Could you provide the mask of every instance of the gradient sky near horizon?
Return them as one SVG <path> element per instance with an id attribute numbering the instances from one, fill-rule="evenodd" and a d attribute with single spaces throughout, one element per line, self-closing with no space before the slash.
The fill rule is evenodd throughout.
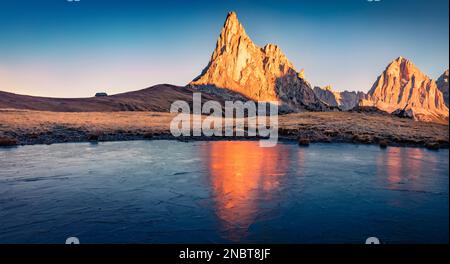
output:
<path id="1" fill-rule="evenodd" d="M 315 86 L 331 85 L 337 90 L 369 90 L 376 78 L 391 60 L 399 56 L 411 59 L 420 69 L 433 78 L 437 78 L 449 65 L 449 0 L 381 0 L 377 2 L 365 0 L 308 0 L 254 1 L 236 0 L 214 1 L 86 0 L 71 2 L 64 0 L 0 0 L 0 90 L 24 94 L 55 97 L 88 97 L 99 91 L 105 91 L 111 94 L 140 89 L 161 83 L 184 85 L 198 75 L 208 62 L 228 11 L 236 11 L 239 19 L 254 42 L 260 46 L 270 43 L 278 44 L 298 70 L 305 69 L 305 78 Z"/>

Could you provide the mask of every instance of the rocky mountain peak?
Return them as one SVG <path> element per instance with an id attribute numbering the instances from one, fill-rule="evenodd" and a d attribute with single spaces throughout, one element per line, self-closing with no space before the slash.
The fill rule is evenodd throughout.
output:
<path id="1" fill-rule="evenodd" d="M 191 86 L 199 88 L 210 87 L 222 88 L 236 92 L 250 99 L 257 101 L 268 101 L 275 102 L 289 109 L 295 111 L 304 109 L 313 110 L 324 110 L 328 107 L 316 97 L 309 83 L 304 78 L 304 71 L 298 72 L 294 66 L 278 46 L 273 44 L 268 44 L 261 48 L 254 44 L 252 40 L 247 35 L 244 28 L 238 19 L 236 13 L 229 12 L 217 42 L 216 47 L 207 66 L 200 75 L 190 83 Z"/>
<path id="2" fill-rule="evenodd" d="M 253 44 L 251 40 L 246 33 L 244 28 L 239 21 L 235 12 L 229 12 L 225 22 L 218 40 L 216 50 L 218 49 L 220 50 L 229 46 L 233 46 L 237 42 L 244 42 L 248 44 Z"/>
<path id="3" fill-rule="evenodd" d="M 401 80 L 404 80 L 409 81 L 412 77 L 413 76 L 417 76 L 421 78 L 429 78 L 424 74 L 423 74 L 413 62 L 403 57 L 398 57 L 398 58 L 394 60 L 387 66 L 386 73 L 389 75 L 399 76 Z"/>
<path id="4" fill-rule="evenodd" d="M 226 36 L 230 36 L 239 34 L 243 34 L 246 35 L 244 29 L 242 25 L 239 21 L 235 12 L 229 12 L 226 19 L 221 33 L 220 38 L 226 39 Z"/>
<path id="5" fill-rule="evenodd" d="M 224 28 L 227 28 L 228 25 L 240 25 L 240 23 L 237 17 L 237 15 L 235 11 L 230 11 L 229 13 L 228 11 L 227 17 L 225 21 Z"/>
<path id="6" fill-rule="evenodd" d="M 435 81 L 431 79 L 409 60 L 403 57 L 399 57 L 390 63 L 382 74 L 378 78 L 370 90 L 366 99 L 360 102 L 360 106 L 374 106 L 384 111 L 391 113 L 397 111 L 401 111 L 407 113 L 411 117 L 417 120 L 426 121 L 448 121 L 448 108 L 445 106 L 443 93 L 438 89 Z"/>

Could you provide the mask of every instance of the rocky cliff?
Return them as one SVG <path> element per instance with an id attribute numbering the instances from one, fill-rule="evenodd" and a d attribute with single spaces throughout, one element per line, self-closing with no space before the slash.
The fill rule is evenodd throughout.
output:
<path id="1" fill-rule="evenodd" d="M 368 93 L 367 99 L 360 101 L 359 106 L 374 106 L 382 110 L 390 113 L 397 112 L 401 112 L 403 116 L 407 116 L 421 121 L 434 122 L 448 122 L 449 111 L 444 102 L 444 97 L 441 91 L 437 87 L 436 82 L 423 73 L 410 61 L 401 56 L 390 63 L 382 74 L 378 78 Z"/>
<path id="2" fill-rule="evenodd" d="M 314 91 L 318 98 L 329 105 L 338 107 L 342 110 L 346 111 L 351 109 L 358 105 L 359 101 L 365 98 L 365 93 L 358 91 L 359 92 L 351 91 L 344 91 L 342 92 L 334 91 L 331 86 L 326 86 L 322 88 L 320 87 L 314 87 Z"/>
<path id="3" fill-rule="evenodd" d="M 331 106 L 339 106 L 340 100 L 341 99 L 340 94 L 339 92 L 333 91 L 332 87 L 330 86 L 326 86 L 322 88 L 317 86 L 313 88 L 313 90 L 318 98 L 324 102 Z"/>
<path id="4" fill-rule="evenodd" d="M 449 70 L 447 69 L 438 79 L 436 82 L 437 84 L 438 89 L 443 93 L 444 99 L 445 102 L 447 107 L 449 107 Z"/>
<path id="5" fill-rule="evenodd" d="M 304 78 L 303 71 L 298 72 L 278 46 L 272 44 L 268 44 L 262 48 L 256 46 L 246 33 L 244 28 L 238 20 L 236 13 L 230 12 L 228 15 L 217 42 L 216 47 L 207 66 L 200 75 L 190 83 L 191 86 L 200 88 L 205 87 L 214 87 L 220 89 L 227 89 L 240 94 L 252 100 L 259 101 L 268 101 L 275 102 L 281 106 L 294 111 L 309 110 L 317 111 L 328 110 L 327 105 L 317 98 L 310 85 Z"/>

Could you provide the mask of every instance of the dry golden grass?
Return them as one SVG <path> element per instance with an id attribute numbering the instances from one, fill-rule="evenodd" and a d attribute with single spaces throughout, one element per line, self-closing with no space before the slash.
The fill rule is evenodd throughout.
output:
<path id="1" fill-rule="evenodd" d="M 316 112 L 312 113 L 307 113 L 291 114 L 280 118 L 281 127 L 287 129 L 296 129 L 310 131 L 316 131 L 324 134 L 328 136 L 338 135 L 342 136 L 351 134 L 353 138 L 364 137 L 378 141 L 385 139 L 395 142 L 416 143 L 420 145 L 422 141 L 427 142 L 435 141 L 440 142 L 444 145 L 449 143 L 449 126 L 435 123 L 418 122 L 413 120 L 378 114 L 366 113 L 340 112 Z"/>
<path id="2" fill-rule="evenodd" d="M 159 112 L 80 112 L 76 113 L 9 110 L 0 110 L 0 135 L 4 138 L 17 139 L 19 144 L 28 144 L 79 141 L 86 141 L 93 138 L 98 138 L 106 140 L 120 140 L 150 138 L 149 134 L 163 135 L 169 135 L 169 124 L 175 114 Z M 279 131 L 282 138 L 299 139 L 306 139 L 312 142 L 346 142 L 369 143 L 387 143 L 391 145 L 403 145 L 426 146 L 430 144 L 437 144 L 441 147 L 448 147 L 449 129 L 448 125 L 418 122 L 385 115 L 369 113 L 335 112 L 309 112 L 291 114 L 279 116 Z"/>
<path id="3" fill-rule="evenodd" d="M 35 133 L 46 132 L 57 126 L 76 129 L 93 132 L 97 131 L 106 132 L 113 132 L 118 130 L 131 131 L 145 131 L 149 130 L 154 131 L 167 131 L 169 127 L 168 125 L 175 114 L 155 112 L 75 112 L 77 113 L 61 112 L 29 111 L 27 110 L 21 111 L 9 110 L 7 111 L 0 111 L 0 132 L 11 131 L 25 131 Z"/>

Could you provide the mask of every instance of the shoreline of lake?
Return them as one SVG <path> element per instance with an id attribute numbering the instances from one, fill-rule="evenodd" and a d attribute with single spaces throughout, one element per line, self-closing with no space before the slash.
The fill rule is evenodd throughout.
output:
<path id="1" fill-rule="evenodd" d="M 0 114 L 0 147 L 9 147 L 23 145 L 50 144 L 74 142 L 92 142 L 115 141 L 146 140 L 210 141 L 223 140 L 255 140 L 262 139 L 261 137 L 249 136 L 240 137 L 194 136 L 175 137 L 170 133 L 169 124 L 175 114 L 158 112 L 112 112 L 102 113 L 98 112 L 82 113 L 29 111 L 17 110 L 2 110 Z M 283 115 L 279 115 L 279 141 L 293 141 L 305 146 L 311 143 L 346 143 L 379 145 L 383 147 L 391 146 L 402 147 L 425 147 L 430 149 L 449 148 L 449 126 L 440 124 L 419 122 L 411 120 L 372 113 L 328 112 L 309 112 Z"/>

